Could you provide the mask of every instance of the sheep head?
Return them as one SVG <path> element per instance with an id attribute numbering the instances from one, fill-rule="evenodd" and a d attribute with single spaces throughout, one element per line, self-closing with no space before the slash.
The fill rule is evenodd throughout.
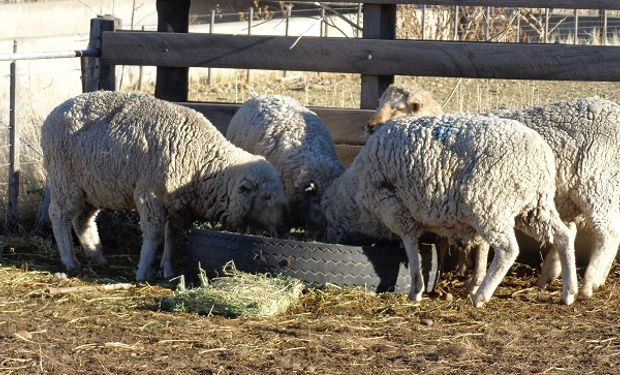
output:
<path id="1" fill-rule="evenodd" d="M 379 105 L 374 115 L 368 122 L 366 129 L 370 133 L 390 120 L 408 116 L 430 116 L 441 115 L 443 112 L 441 105 L 434 99 L 430 93 L 416 84 L 412 84 L 408 87 L 392 84 L 386 90 L 382 95 L 379 101 Z"/>

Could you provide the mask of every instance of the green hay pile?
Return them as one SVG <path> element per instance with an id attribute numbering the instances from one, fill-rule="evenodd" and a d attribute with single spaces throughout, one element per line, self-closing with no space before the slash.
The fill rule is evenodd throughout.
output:
<path id="1" fill-rule="evenodd" d="M 304 287 L 301 281 L 285 276 L 272 276 L 264 274 L 252 274 L 238 271 L 231 261 L 224 268 L 225 276 L 208 280 L 205 274 L 201 269 L 199 275 L 201 286 L 197 288 L 187 289 L 182 277 L 179 286 L 172 296 L 164 298 L 161 303 L 162 309 L 175 312 L 192 312 L 204 315 L 222 315 L 228 317 L 245 317 L 254 316 L 267 317 L 283 313 L 293 304 L 299 300 Z"/>

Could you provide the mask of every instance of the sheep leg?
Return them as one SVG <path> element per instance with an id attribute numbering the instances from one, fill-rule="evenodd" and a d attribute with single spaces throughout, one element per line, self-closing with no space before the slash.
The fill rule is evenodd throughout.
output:
<path id="1" fill-rule="evenodd" d="M 537 286 L 542 289 L 543 289 L 560 275 L 562 270 L 559 254 L 554 248 L 551 248 L 545 257 L 543 263 L 541 270 L 541 275 L 537 281 Z"/>
<path id="2" fill-rule="evenodd" d="M 467 288 L 467 292 L 471 295 L 475 294 L 482 282 L 486 274 L 487 269 L 488 255 L 490 247 L 489 244 L 482 240 L 478 246 L 471 248 L 474 252 L 475 260 L 474 269 L 472 274 L 468 282 Z"/>
<path id="3" fill-rule="evenodd" d="M 164 249 L 161 261 L 161 267 L 163 270 L 163 275 L 165 279 L 169 279 L 175 277 L 176 275 L 172 259 L 173 259 L 174 249 L 177 241 L 178 235 L 178 229 L 168 220 L 165 225 L 165 234 Z"/>
<path id="4" fill-rule="evenodd" d="M 457 265 L 456 270 L 457 275 L 461 276 L 465 276 L 469 268 L 471 268 L 471 253 L 472 249 L 469 245 L 465 247 L 457 249 L 458 253 L 458 261 Z"/>
<path id="5" fill-rule="evenodd" d="M 78 215 L 74 216 L 72 223 L 75 231 L 85 253 L 86 257 L 96 264 L 101 265 L 107 264 L 107 262 L 103 255 L 101 242 L 98 232 L 97 225 L 95 220 L 99 210 L 87 204 Z"/>
<path id="6" fill-rule="evenodd" d="M 71 230 L 71 222 L 70 213 L 66 210 L 52 197 L 49 208 L 49 214 L 52 226 L 53 233 L 55 238 L 61 260 L 67 272 L 72 273 L 78 273 L 80 269 L 80 264 L 74 254 L 73 241 Z"/>
<path id="7" fill-rule="evenodd" d="M 392 189 L 380 189 L 377 193 L 375 197 L 377 204 L 375 211 L 385 226 L 400 237 L 404 245 L 408 259 L 411 279 L 411 284 L 408 299 L 416 301 L 421 301 L 424 288 L 424 280 L 422 275 L 421 262 L 419 251 L 419 238 L 422 232 L 408 210 L 402 203 L 398 196 L 397 197 Z"/>
<path id="8" fill-rule="evenodd" d="M 481 235 L 486 242 L 495 249 L 494 257 L 484 278 L 480 286 L 472 298 L 475 306 L 479 308 L 489 301 L 496 289 L 499 285 L 518 256 L 519 250 L 513 227 L 509 222 L 503 226 L 498 228 L 483 228 Z"/>
<path id="9" fill-rule="evenodd" d="M 411 234 L 407 234 L 401 237 L 405 248 L 409 263 L 409 266 L 411 281 L 410 291 L 408 297 L 410 300 L 417 301 L 421 301 L 424 288 L 424 281 L 422 273 L 421 258 L 419 251 L 419 236 L 416 232 Z"/>
<path id="10" fill-rule="evenodd" d="M 598 225 L 595 230 L 595 246 L 591 255 L 584 277 L 584 283 L 579 292 L 580 298 L 586 299 L 591 297 L 593 292 L 603 285 L 609 273 L 620 244 L 620 229 L 618 223 L 619 218 L 617 214 L 609 214 L 604 220 L 607 225 L 602 226 Z M 596 223 L 601 221 L 594 220 Z"/>
<path id="11" fill-rule="evenodd" d="M 552 248 L 550 251 L 556 253 L 559 258 L 561 266 L 562 279 L 563 289 L 561 297 L 561 302 L 568 305 L 573 304 L 577 290 L 577 281 L 575 257 L 574 243 L 577 231 L 575 223 L 570 223 L 568 226 L 564 224 L 555 208 L 547 206 L 549 220 L 545 221 L 540 220 L 526 224 L 517 220 L 518 229 L 538 240 L 545 243 L 552 243 Z M 547 256 L 557 256 L 552 253 Z"/>
<path id="12" fill-rule="evenodd" d="M 153 278 L 152 267 L 157 251 L 161 247 L 163 240 L 165 228 L 166 216 L 165 210 L 154 194 L 144 193 L 139 193 L 135 199 L 136 207 L 140 217 L 140 224 L 143 236 L 143 240 L 136 278 L 137 281 L 146 281 Z"/>

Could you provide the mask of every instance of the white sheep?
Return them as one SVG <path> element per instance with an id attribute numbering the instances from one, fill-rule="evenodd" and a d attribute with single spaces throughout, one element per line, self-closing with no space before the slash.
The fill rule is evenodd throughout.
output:
<path id="1" fill-rule="evenodd" d="M 554 200 L 564 222 L 575 222 L 580 230 L 585 230 L 594 234 L 595 242 L 580 291 L 580 297 L 589 298 L 595 290 L 603 284 L 609 273 L 620 244 L 620 192 L 618 188 L 620 182 L 620 105 L 608 100 L 597 98 L 584 98 L 520 110 L 494 111 L 494 115 L 518 120 L 539 133 L 551 147 L 556 157 L 557 169 L 556 173 L 557 195 Z M 409 89 L 399 85 L 398 90 L 407 93 L 401 96 L 389 95 L 390 89 L 382 96 L 377 113 L 367 126 L 372 130 L 390 119 L 405 116 L 405 112 L 395 113 L 391 116 L 383 116 L 390 108 L 404 106 L 404 97 L 418 97 L 419 86 L 413 85 Z M 551 252 L 546 257 L 538 284 L 542 289 L 560 274 L 560 264 L 556 254 Z M 416 111 L 409 111 L 409 115 L 417 115 Z M 433 106 L 436 102 L 432 100 L 429 105 Z"/>
<path id="2" fill-rule="evenodd" d="M 282 179 L 291 226 L 304 226 L 313 234 L 325 227 L 320 207 L 320 199 L 328 185 L 343 172 L 343 168 L 337 157 L 334 145 L 325 126 L 316 114 L 303 106 L 296 99 L 279 95 L 266 95 L 252 97 L 242 105 L 231 120 L 225 136 L 234 144 L 253 154 L 262 155 L 276 167 Z"/>
<path id="3" fill-rule="evenodd" d="M 552 243 L 561 256 L 564 282 L 561 302 L 568 304 L 573 302 L 577 287 L 573 244 L 576 230 L 568 227 L 562 222 L 553 202 L 555 191 L 555 167 L 553 153 L 540 135 L 516 121 L 489 116 L 445 116 L 440 117 L 408 117 L 390 122 L 373 134 L 349 167 L 326 191 L 323 205 L 328 223 L 328 236 L 348 231 L 342 222 L 344 209 L 352 210 L 347 214 L 350 218 L 373 216 L 402 239 L 409 259 L 412 283 L 409 298 L 420 301 L 424 287 L 419 264 L 418 239 L 423 232 L 429 231 L 454 241 L 481 238 L 496 249 L 494 258 L 482 283 L 472 298 L 477 307 L 488 301 L 516 258 L 519 251 L 514 231 L 517 228 L 544 242 Z M 365 226 L 354 224 L 356 230 L 364 231 Z M 354 195 L 354 201 L 347 199 L 347 195 Z"/>
<path id="4" fill-rule="evenodd" d="M 98 91 L 77 96 L 62 103 L 51 112 L 42 126 L 41 145 L 51 193 L 50 218 L 62 262 L 68 271 L 75 272 L 81 267 L 73 252 L 71 229 L 72 225 L 88 258 L 99 264 L 105 263 L 95 220 L 99 209 L 138 209 L 143 240 L 136 279 L 140 281 L 151 278 L 151 267 L 158 248 L 165 237 L 162 267 L 166 278 L 173 276 L 172 253 L 175 234 L 181 229 L 187 228 L 196 219 L 220 222 L 228 228 L 240 229 L 252 223 L 273 232 L 284 218 L 284 195 L 277 170 L 262 157 L 249 154 L 229 143 L 209 121 L 196 111 L 142 94 Z"/>

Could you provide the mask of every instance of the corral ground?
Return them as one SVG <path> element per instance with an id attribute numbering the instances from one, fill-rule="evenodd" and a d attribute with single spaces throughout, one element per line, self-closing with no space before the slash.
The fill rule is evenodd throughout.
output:
<path id="1" fill-rule="evenodd" d="M 174 374 L 385 374 L 408 373 L 448 374 L 504 374 L 512 373 L 561 374 L 620 374 L 620 267 L 616 266 L 606 284 L 591 300 L 564 307 L 558 303 L 560 282 L 556 281 L 548 291 L 534 289 L 536 270 L 523 265 L 515 266 L 486 308 L 476 310 L 464 292 L 464 280 L 453 275 L 446 277 L 441 286 L 455 296 L 451 301 L 427 298 L 421 303 L 410 303 L 403 295 L 366 293 L 360 289 L 331 288 L 306 291 L 301 302 L 279 317 L 235 319 L 166 312 L 160 309 L 159 299 L 172 293 L 166 286 L 135 285 L 132 289 L 52 295 L 49 288 L 90 285 L 99 282 L 125 281 L 132 278 L 138 254 L 125 253 L 109 256 L 110 266 L 98 269 L 88 268 L 80 278 L 65 278 L 53 274 L 61 269 L 49 241 L 39 240 L 37 253 L 29 253 L 23 242 L 10 238 L 0 259 L 3 264 L 0 268 L 0 373 L 13 374 Z"/>
<path id="2" fill-rule="evenodd" d="M 425 299 L 422 304 L 411 303 L 401 296 L 366 293 L 358 289 L 307 290 L 300 303 L 281 316 L 267 319 L 231 319 L 161 311 L 158 299 L 171 293 L 169 285 L 139 285 L 132 289 L 101 292 L 80 292 L 51 296 L 48 288 L 87 285 L 97 282 L 122 282 L 134 279 L 139 250 L 140 235 L 136 225 L 113 227 L 99 222 L 110 265 L 105 268 L 88 268 L 80 278 L 63 279 L 53 275 L 61 269 L 56 251 L 51 241 L 31 236 L 5 238 L 0 252 L 0 374 L 308 374 L 386 374 L 409 373 L 444 374 L 620 374 L 620 267 L 616 265 L 606 284 L 591 300 L 568 307 L 558 304 L 560 283 L 556 281 L 548 292 L 533 288 L 538 271 L 524 266 L 515 266 L 485 308 L 475 309 L 464 293 L 464 279 L 449 275 L 441 285 L 455 296 L 452 301 Z M 620 90 L 617 83 L 553 82 L 439 79 L 422 78 L 417 81 L 430 89 L 450 111 L 484 111 L 500 107 L 524 107 L 594 94 L 620 102 Z M 359 103 L 359 77 L 311 73 L 297 78 L 282 79 L 279 75 L 246 84 L 241 77 L 218 83 L 210 88 L 195 81 L 191 97 L 196 100 L 244 101 L 250 92 L 291 94 L 307 104 L 352 107 Z"/>

